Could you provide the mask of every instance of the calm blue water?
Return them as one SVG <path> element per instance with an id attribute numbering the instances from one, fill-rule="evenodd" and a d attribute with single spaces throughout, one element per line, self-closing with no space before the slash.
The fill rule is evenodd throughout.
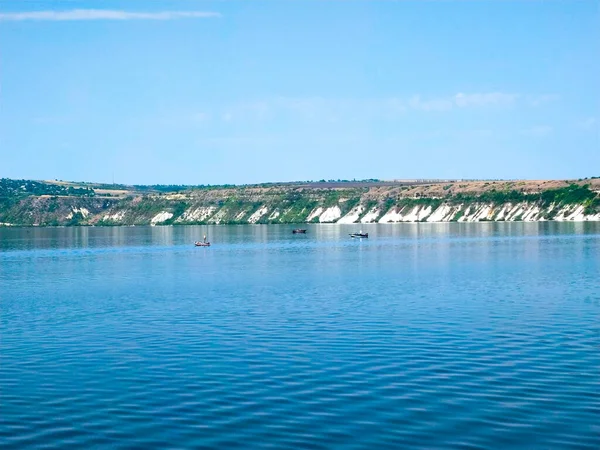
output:
<path id="1" fill-rule="evenodd" d="M 92 448 L 408 448 L 441 449 L 459 448 L 600 449 L 600 224 L 483 223 L 479 224 L 416 224 L 363 226 L 372 237 L 355 242 L 347 237 L 357 226 L 311 225 L 307 235 L 292 235 L 290 226 L 27 229 L 0 229 L 0 448 Z M 207 231 L 213 247 L 207 249 L 190 246 Z"/>

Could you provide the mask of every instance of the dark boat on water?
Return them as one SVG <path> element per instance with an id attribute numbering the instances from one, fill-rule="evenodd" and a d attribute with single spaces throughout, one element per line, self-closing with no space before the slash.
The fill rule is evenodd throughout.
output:
<path id="1" fill-rule="evenodd" d="M 350 236 L 353 238 L 368 238 L 368 233 L 364 233 L 361 231 L 357 233 L 350 233 Z"/>
<path id="2" fill-rule="evenodd" d="M 307 230 L 305 229 L 295 229 L 291 232 L 294 234 L 305 234 Z"/>

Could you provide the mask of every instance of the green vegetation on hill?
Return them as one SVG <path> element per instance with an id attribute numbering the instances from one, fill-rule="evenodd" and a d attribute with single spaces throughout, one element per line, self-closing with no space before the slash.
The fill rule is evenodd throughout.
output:
<path id="1" fill-rule="evenodd" d="M 420 211 L 419 218 L 425 221 L 430 214 L 442 205 L 455 207 L 454 218 L 445 220 L 458 220 L 463 214 L 469 216 L 469 207 L 476 209 L 490 205 L 490 213 L 479 220 L 493 220 L 495 207 L 524 203 L 542 210 L 539 217 L 551 220 L 560 213 L 562 207 L 581 205 L 586 215 L 600 214 L 600 196 L 597 192 L 599 184 L 594 181 L 567 184 L 553 183 L 551 189 L 538 188 L 538 192 L 534 192 L 535 186 L 524 182 L 478 183 L 456 185 L 457 192 L 447 184 L 427 187 L 401 186 L 366 186 L 349 182 L 343 186 L 317 185 L 276 185 L 220 188 L 209 186 L 158 185 L 148 186 L 101 185 L 89 183 L 74 184 L 0 179 L 0 223 L 24 225 L 149 225 L 155 217 L 165 213 L 173 215 L 160 224 L 167 225 L 217 223 L 226 224 L 248 223 L 251 216 L 261 209 L 263 213 L 256 223 L 304 223 L 316 208 L 338 208 L 342 217 L 360 204 L 362 210 L 359 219 L 376 210 L 377 214 L 370 214 L 371 219 L 380 217 L 392 208 L 398 208 L 406 216 L 413 207 L 428 208 L 429 213 Z M 118 190 L 117 197 L 105 198 L 106 193 L 97 194 L 96 190 Z M 459 204 L 465 207 L 460 211 L 455 211 Z M 320 221 L 318 215 L 310 221 Z M 211 208 L 208 216 L 203 212 Z"/>
<path id="2" fill-rule="evenodd" d="M 86 187 L 80 188 L 67 185 L 53 184 L 28 180 L 15 180 L 3 178 L 0 181 L 0 198 L 14 198 L 23 197 L 31 195 L 38 196 L 46 195 L 55 196 L 66 196 L 89 197 L 95 196 L 95 191 L 91 188 Z"/>
<path id="3" fill-rule="evenodd" d="M 280 216 L 276 219 L 277 222 L 296 223 L 303 223 L 312 210 L 318 206 L 319 202 L 314 198 L 296 190 L 293 190 L 270 201 L 278 206 L 276 207 L 281 211 Z M 267 217 L 258 222 L 274 222 L 275 220 L 269 220 Z"/>
<path id="4" fill-rule="evenodd" d="M 448 195 L 445 199 L 446 202 L 454 204 L 465 203 L 488 203 L 497 204 L 527 202 L 537 203 L 543 206 L 548 206 L 552 204 L 562 205 L 577 204 L 582 204 L 598 197 L 598 194 L 591 190 L 589 185 L 570 184 L 571 185 L 562 188 L 550 189 L 537 193 L 527 193 L 513 189 L 504 191 L 491 190 L 478 194 L 465 194 L 459 193 L 455 195 Z"/>

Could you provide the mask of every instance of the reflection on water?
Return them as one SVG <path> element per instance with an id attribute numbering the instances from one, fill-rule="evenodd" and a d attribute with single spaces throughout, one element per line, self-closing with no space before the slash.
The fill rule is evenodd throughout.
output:
<path id="1" fill-rule="evenodd" d="M 237 243 L 264 244 L 288 238 L 293 226 L 287 225 L 259 225 L 221 226 L 210 225 L 206 226 L 120 227 L 12 228 L 0 228 L 0 250 L 6 250 L 101 247 L 110 246 L 118 247 L 155 245 L 166 246 L 189 245 L 206 234 L 211 241 L 221 244 Z M 362 229 L 370 234 L 371 238 L 388 241 L 396 239 L 424 241 L 422 240 L 459 238 L 463 239 L 510 238 L 573 236 L 600 235 L 600 222 L 573 222 L 569 223 L 547 222 L 518 223 L 490 222 L 477 224 L 465 223 L 423 223 L 340 225 L 336 224 L 305 225 L 308 230 L 307 235 L 295 235 L 296 242 L 311 241 L 347 240 L 349 233 Z"/>
<path id="2" fill-rule="evenodd" d="M 355 241 L 347 235 L 360 225 L 307 225 L 307 235 L 291 235 L 292 226 L 235 226 L 0 229 L 0 447 L 5 448 L 47 447 L 232 448 L 600 448 L 600 285 L 600 223 L 530 223 L 420 224 L 362 225 L 371 238 Z M 214 246 L 210 248 L 192 247 L 205 233 Z"/>

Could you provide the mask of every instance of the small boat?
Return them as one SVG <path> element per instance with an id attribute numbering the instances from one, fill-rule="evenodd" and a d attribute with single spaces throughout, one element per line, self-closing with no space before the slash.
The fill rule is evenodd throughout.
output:
<path id="1" fill-rule="evenodd" d="M 305 229 L 295 229 L 291 232 L 294 234 L 305 234 L 307 230 Z"/>
<path id="2" fill-rule="evenodd" d="M 207 241 L 207 239 L 206 232 L 203 237 L 203 241 L 195 241 L 195 246 L 198 247 L 208 247 L 210 246 L 210 242 Z"/>
<path id="3" fill-rule="evenodd" d="M 350 233 L 350 236 L 353 238 L 368 238 L 368 233 L 363 233 L 361 229 L 361 231 L 357 233 Z"/>

